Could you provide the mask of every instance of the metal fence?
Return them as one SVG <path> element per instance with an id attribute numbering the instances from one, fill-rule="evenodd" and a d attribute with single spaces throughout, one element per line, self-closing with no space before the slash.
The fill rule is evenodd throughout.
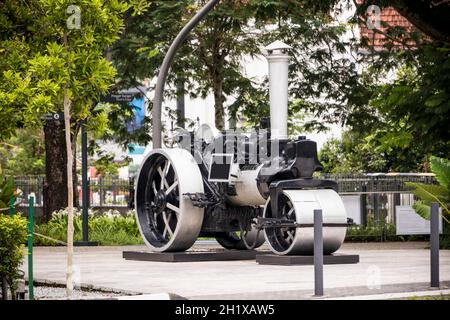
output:
<path id="1" fill-rule="evenodd" d="M 90 204 L 91 207 L 128 207 L 130 200 L 130 195 L 132 192 L 134 179 L 122 179 L 111 177 L 100 177 L 98 178 L 88 179 L 88 184 Z M 23 192 L 23 198 L 26 198 L 30 195 L 35 195 L 36 207 L 42 207 L 44 203 L 44 194 L 45 176 L 17 176 L 14 178 L 16 187 Z M 81 179 L 78 179 L 76 191 L 75 190 L 80 207 L 82 204 L 82 194 Z"/>
<path id="2" fill-rule="evenodd" d="M 437 184 L 434 174 L 396 173 L 398 174 L 370 174 L 348 175 L 324 175 L 321 177 L 337 181 L 339 188 L 339 192 L 347 207 L 347 211 L 357 224 L 367 226 L 379 227 L 381 233 L 380 236 L 385 239 L 384 231 L 390 226 L 394 226 L 396 222 L 396 206 L 409 206 L 413 205 L 416 199 L 412 193 L 413 188 L 407 185 L 406 182 L 413 182 L 429 184 Z"/>
<path id="3" fill-rule="evenodd" d="M 406 186 L 406 182 L 419 182 L 429 184 L 435 184 L 436 180 L 433 174 L 354 174 L 352 175 L 323 175 L 319 178 L 335 180 L 338 184 L 339 192 L 346 204 L 350 203 L 352 216 L 356 223 L 363 225 L 376 225 L 395 224 L 395 208 L 399 205 L 412 205 L 415 200 L 410 187 Z M 116 209 L 125 213 L 132 204 L 134 196 L 134 179 L 121 179 L 113 177 L 90 178 L 88 187 L 90 203 L 90 207 L 98 209 Z M 31 194 L 35 194 L 36 206 L 42 208 L 44 200 L 44 192 L 43 188 L 45 181 L 45 176 L 21 176 L 15 178 L 16 186 L 23 191 L 25 197 Z M 80 206 L 82 205 L 82 196 L 81 179 L 79 179 L 77 190 L 78 201 Z"/>
<path id="4" fill-rule="evenodd" d="M 90 201 L 90 205 L 96 207 L 109 207 L 113 206 L 124 207 L 128 206 L 131 200 L 132 189 L 134 188 L 134 179 L 121 179 L 107 177 L 101 178 L 89 179 Z M 80 205 L 81 203 L 81 190 L 80 192 Z"/>
<path id="5" fill-rule="evenodd" d="M 399 173 L 395 174 L 383 174 L 380 173 L 376 174 L 361 174 L 345 175 L 341 174 L 333 175 L 326 174 L 321 176 L 321 178 L 333 180 L 337 181 L 340 195 L 347 194 L 382 193 L 405 193 L 403 192 L 411 193 L 412 188 L 406 185 L 406 182 L 417 182 L 429 184 L 435 184 L 436 180 L 434 174 Z"/>
<path id="6" fill-rule="evenodd" d="M 27 200 L 29 195 L 34 195 L 35 201 L 36 206 L 42 207 L 44 202 L 44 194 L 45 176 L 15 176 L 14 179 L 16 188 L 21 190 L 23 193 L 23 198 Z"/>

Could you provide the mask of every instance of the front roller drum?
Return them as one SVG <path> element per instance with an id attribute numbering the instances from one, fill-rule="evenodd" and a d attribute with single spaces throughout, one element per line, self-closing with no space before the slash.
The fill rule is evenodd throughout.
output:
<path id="1" fill-rule="evenodd" d="M 319 190 L 284 190 L 282 195 L 279 196 L 278 212 L 274 214 L 271 209 L 270 199 L 267 201 L 264 212 L 264 218 L 274 218 L 293 221 L 297 222 L 297 227 L 275 228 L 265 228 L 265 237 L 272 251 L 279 255 L 313 255 L 314 251 L 314 210 L 321 209 L 323 216 L 323 240 L 324 254 L 329 255 L 336 251 L 341 247 L 346 235 L 347 216 L 344 205 L 339 195 L 334 190 L 323 189 Z"/>
<path id="2" fill-rule="evenodd" d="M 145 243 L 154 252 L 171 252 L 188 250 L 194 243 L 200 232 L 204 215 L 204 209 L 193 206 L 192 201 L 183 194 L 190 193 L 204 193 L 202 177 L 199 168 L 191 154 L 183 149 L 158 149 L 151 152 L 144 161 L 138 176 L 136 187 L 135 201 L 138 226 Z"/>

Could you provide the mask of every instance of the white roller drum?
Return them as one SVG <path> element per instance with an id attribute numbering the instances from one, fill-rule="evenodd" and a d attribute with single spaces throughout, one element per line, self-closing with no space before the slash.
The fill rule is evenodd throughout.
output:
<path id="1" fill-rule="evenodd" d="M 313 228 L 314 218 L 314 210 L 321 209 L 323 214 L 323 224 L 324 222 L 323 234 L 324 254 L 330 254 L 336 251 L 341 247 L 346 235 L 346 231 L 347 215 L 342 201 L 340 197 L 334 190 L 285 190 L 283 193 L 283 202 L 277 215 L 272 215 L 269 198 L 264 211 L 264 217 L 274 217 L 284 219 L 294 220 L 302 226 L 295 228 L 271 228 L 265 230 L 265 238 L 274 253 L 281 255 L 312 255 L 314 244 L 314 232 Z M 329 225 L 327 224 L 333 224 L 338 226 Z"/>

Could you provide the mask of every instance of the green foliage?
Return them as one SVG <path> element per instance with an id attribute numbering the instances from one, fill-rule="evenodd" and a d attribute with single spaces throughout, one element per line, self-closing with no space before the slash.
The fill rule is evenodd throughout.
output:
<path id="1" fill-rule="evenodd" d="M 430 219 L 430 206 L 432 202 L 438 203 L 443 212 L 443 217 L 447 223 L 450 223 L 450 178 L 450 160 L 435 157 L 431 157 L 431 167 L 440 185 L 429 185 L 425 184 L 408 182 L 407 185 L 414 188 L 413 192 L 420 200 L 415 203 L 414 206 L 415 211 L 425 219 Z"/>
<path id="2" fill-rule="evenodd" d="M 366 226 L 352 226 L 347 229 L 346 241 L 353 242 L 379 242 L 387 240 L 388 241 L 404 241 L 404 238 L 396 236 L 396 227 L 392 224 L 388 224 L 384 226 L 381 224 L 370 223 Z"/>
<path id="3" fill-rule="evenodd" d="M 410 155 L 418 152 L 422 155 L 428 155 L 432 154 L 442 157 L 449 157 L 450 132 L 448 128 L 448 116 L 450 112 L 450 102 L 445 97 L 450 96 L 450 79 L 447 75 L 450 71 L 450 48 L 444 44 L 434 44 L 420 45 L 418 50 L 409 51 L 395 61 L 395 67 L 397 71 L 397 77 L 392 81 L 374 86 L 372 95 L 369 104 L 373 114 L 378 114 L 382 126 L 378 125 L 374 141 L 380 146 L 380 150 L 387 153 L 396 153 L 402 155 L 406 153 L 406 158 Z M 390 68 L 386 67 L 373 67 L 373 78 L 383 68 L 385 73 Z M 386 58 L 378 57 L 382 61 Z"/>
<path id="4" fill-rule="evenodd" d="M 123 167 L 128 165 L 129 163 L 128 159 L 123 160 L 125 161 L 119 162 L 115 162 L 114 159 L 115 155 L 113 154 L 105 154 L 98 159 L 93 162 L 93 166 L 96 168 L 97 172 L 98 175 L 105 176 L 117 176 L 119 172 L 119 169 Z"/>
<path id="5" fill-rule="evenodd" d="M 311 104 L 312 110 L 326 122 L 338 122 L 345 125 L 348 133 L 355 137 L 351 149 L 340 147 L 341 155 L 329 170 L 336 172 L 345 171 L 352 166 L 356 170 L 389 172 L 428 171 L 428 162 L 431 155 L 448 158 L 450 148 L 450 133 L 448 125 L 450 110 L 450 79 L 449 75 L 450 67 L 450 43 L 446 41 L 434 41 L 434 33 L 423 34 L 414 29 L 408 30 L 382 22 L 383 30 L 373 30 L 382 43 L 383 48 L 374 47 L 371 39 L 362 38 L 357 45 L 367 53 L 360 55 L 354 60 L 361 66 L 361 71 L 354 79 L 354 84 L 350 86 L 351 92 L 343 91 L 345 103 L 323 110 Z M 365 23 L 365 13 L 368 6 L 374 3 L 383 7 L 396 7 L 407 17 L 420 16 L 425 9 L 434 11 L 432 16 L 441 18 L 445 14 L 436 7 L 426 5 L 419 10 L 420 5 L 402 1 L 362 1 L 357 7 L 352 23 Z M 423 21 L 421 31 L 430 31 L 426 26 L 437 21 Z M 345 136 L 339 144 L 345 145 L 348 141 Z"/>
<path id="6" fill-rule="evenodd" d="M 109 212 L 99 215 L 94 212 L 90 212 L 89 223 L 89 239 L 105 246 L 124 245 L 135 245 L 143 243 L 133 212 L 131 212 L 125 216 L 113 212 Z M 35 232 L 54 239 L 64 242 L 67 240 L 67 213 L 63 211 L 57 212 L 48 223 L 35 226 Z M 74 224 L 74 241 L 82 241 L 82 219 L 80 211 L 75 211 Z M 60 245 L 56 242 L 39 236 L 35 236 L 34 240 L 36 246 L 51 246 Z"/>
<path id="7" fill-rule="evenodd" d="M 324 173 L 341 174 L 361 173 L 370 172 L 385 172 L 401 168 L 389 163 L 388 159 L 383 155 L 385 154 L 376 151 L 368 145 L 363 133 L 358 133 L 354 131 L 347 131 L 342 134 L 342 139 L 331 139 L 325 143 L 319 153 L 319 158 L 324 167 Z"/>
<path id="8" fill-rule="evenodd" d="M 71 100 L 71 111 L 74 133 L 76 134 L 76 123 L 90 116 L 96 101 L 106 94 L 113 83 L 116 75 L 115 70 L 104 56 L 104 51 L 118 39 L 123 27 L 123 15 L 129 8 L 129 4 L 124 1 L 52 0 L 39 1 L 35 0 L 22 4 L 9 0 L 0 9 L 0 24 L 2 36 L 0 40 L 0 54 L 5 62 L 0 64 L 0 125 L 0 137 L 9 137 L 18 123 L 30 126 L 40 125 L 42 113 L 62 111 L 64 96 Z M 81 29 L 68 29 L 67 22 L 70 16 L 66 11 L 71 4 L 80 7 Z M 138 3 L 142 6 L 142 1 L 132 1 Z"/>
<path id="9" fill-rule="evenodd" d="M 447 159 L 440 158 L 436 157 L 432 157 L 431 160 L 431 167 L 432 171 L 436 176 L 437 181 L 438 181 L 441 186 L 442 187 L 447 189 L 447 191 L 450 191 L 450 161 Z"/>
<path id="10" fill-rule="evenodd" d="M 4 209 L 9 207 L 10 199 L 15 196 L 15 192 L 16 190 L 14 184 L 14 179 L 11 177 L 7 177 L 1 174 L 1 170 L 0 172 L 0 209 Z"/>
<path id="11" fill-rule="evenodd" d="M 107 94 L 115 82 L 116 71 L 107 57 L 107 51 L 119 38 L 124 26 L 123 17 L 133 3 L 140 4 L 139 10 L 143 10 L 143 1 L 99 0 L 37 0 L 23 1 L 7 0 L 0 4 L 0 84 L 0 140 L 10 137 L 16 127 L 32 127 L 48 129 L 50 126 L 43 116 L 48 113 L 63 112 L 67 122 L 66 132 L 71 134 L 72 145 L 75 144 L 81 121 L 90 119 L 98 101 Z M 47 151 L 61 154 L 62 160 L 67 152 L 65 139 L 58 139 L 63 135 L 62 126 L 58 126 L 56 134 L 47 135 Z M 64 163 L 60 170 L 53 170 L 56 174 L 47 176 L 48 183 L 65 189 L 65 171 L 73 169 L 65 167 L 70 164 Z M 55 198 L 58 207 L 65 202 L 67 195 L 48 192 L 46 198 Z M 81 19 L 81 26 L 70 25 L 73 17 Z M 101 117 L 94 115 L 97 124 L 103 123 Z M 69 142 L 69 150 L 75 151 Z M 46 166 L 53 167 L 49 161 Z M 80 10 L 70 10 L 75 7 Z"/>
<path id="12" fill-rule="evenodd" d="M 23 255 L 22 248 L 27 238 L 27 220 L 18 215 L 11 217 L 0 213 L 0 280 L 5 279 L 11 290 L 13 299 L 15 298 L 15 292 L 17 288 L 17 284 L 16 280 L 22 276 L 20 269 L 21 263 L 22 265 Z"/>
<path id="13" fill-rule="evenodd" d="M 0 165 L 5 175 L 15 176 L 22 175 L 39 175 L 45 173 L 45 161 L 44 157 L 45 153 L 44 148 L 44 139 L 42 131 L 40 129 L 32 128 L 27 129 L 17 129 L 12 137 L 8 139 L 3 143 L 0 143 Z"/>

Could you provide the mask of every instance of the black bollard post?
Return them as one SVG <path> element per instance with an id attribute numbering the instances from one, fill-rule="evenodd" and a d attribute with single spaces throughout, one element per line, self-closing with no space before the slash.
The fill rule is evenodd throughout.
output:
<path id="1" fill-rule="evenodd" d="M 323 221 L 322 210 L 314 210 L 314 267 L 315 289 L 315 296 L 324 296 L 323 281 Z"/>
<path id="2" fill-rule="evenodd" d="M 431 287 L 440 287 L 439 272 L 439 212 L 439 205 L 436 203 L 431 203 L 430 234 L 430 244 L 431 266 L 430 264 L 431 270 Z"/>

